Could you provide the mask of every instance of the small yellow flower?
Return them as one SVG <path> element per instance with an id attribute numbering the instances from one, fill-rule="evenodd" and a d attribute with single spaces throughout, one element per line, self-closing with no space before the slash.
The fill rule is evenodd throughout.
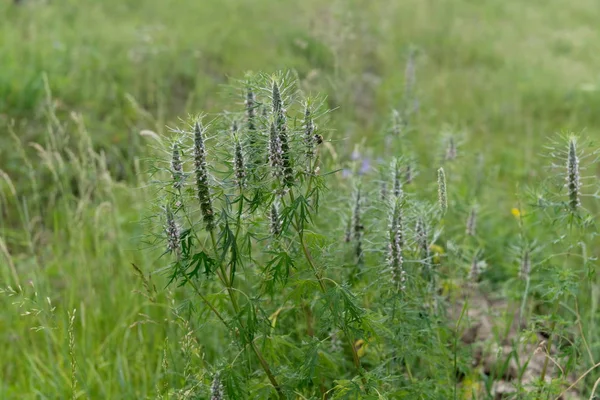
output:
<path id="1" fill-rule="evenodd" d="M 512 208 L 511 210 L 511 214 L 516 218 L 520 218 L 524 213 L 520 210 L 517 208 Z"/>
<path id="2" fill-rule="evenodd" d="M 432 259 L 435 264 L 439 264 L 440 262 L 440 257 L 445 253 L 444 248 L 440 246 L 435 244 L 431 244 L 429 247 L 433 254 L 433 255 Z"/>

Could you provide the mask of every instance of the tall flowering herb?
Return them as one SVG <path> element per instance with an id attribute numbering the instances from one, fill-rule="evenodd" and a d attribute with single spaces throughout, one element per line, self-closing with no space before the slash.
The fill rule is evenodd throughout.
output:
<path id="1" fill-rule="evenodd" d="M 443 168 L 439 168 L 438 171 L 438 200 L 440 209 L 443 215 L 447 210 L 448 206 L 447 199 L 446 176 Z"/>
<path id="2" fill-rule="evenodd" d="M 403 237 L 402 212 L 402 202 L 401 198 L 396 197 L 393 201 L 392 211 L 390 215 L 389 232 L 389 248 L 388 261 L 390 269 L 392 273 L 392 279 L 394 284 L 398 290 L 404 290 L 405 288 L 406 274 L 403 268 L 403 259 L 402 255 Z"/>
<path id="3" fill-rule="evenodd" d="M 572 211 L 576 211 L 581 204 L 580 201 L 580 186 L 581 188 L 579 165 L 579 158 L 577 154 L 577 147 L 576 138 L 573 136 L 569 138 L 568 147 L 567 165 L 566 186 L 567 187 L 569 200 L 568 201 L 569 207 Z"/>
<path id="4" fill-rule="evenodd" d="M 199 201 L 204 222 L 207 230 L 210 231 L 214 230 L 215 226 L 215 218 L 213 210 L 209 185 L 209 179 L 206 158 L 206 152 L 203 135 L 205 130 L 198 119 L 194 126 L 194 166 L 196 178 L 196 182 L 197 196 Z"/>
<path id="5" fill-rule="evenodd" d="M 177 143 L 174 143 L 172 147 L 171 172 L 173 180 L 173 186 L 175 189 L 179 189 L 183 186 L 184 175 L 183 168 L 179 146 Z"/>
<path id="6" fill-rule="evenodd" d="M 234 144 L 234 171 L 235 179 L 237 186 L 241 189 L 245 187 L 246 181 L 246 173 L 244 155 L 241 143 L 239 139 L 238 131 L 238 127 L 236 121 L 232 125 L 232 133 Z"/>
<path id="7" fill-rule="evenodd" d="M 278 136 L 283 168 L 283 182 L 284 186 L 289 187 L 293 186 L 294 180 L 293 173 L 287 128 L 287 119 L 279 86 L 274 79 L 272 89 L 272 114 L 273 114 L 275 134 Z"/>

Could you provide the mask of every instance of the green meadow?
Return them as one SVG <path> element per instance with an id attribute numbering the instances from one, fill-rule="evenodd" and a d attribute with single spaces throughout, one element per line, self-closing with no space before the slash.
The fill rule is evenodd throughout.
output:
<path id="1" fill-rule="evenodd" d="M 531 0 L 281 1 L 258 0 L 146 1 L 1 1 L 0 6 L 0 398 L 5 399 L 559 399 L 593 399 L 600 395 L 600 278 L 597 274 L 598 142 L 600 135 L 600 7 L 592 0 L 569 2 Z M 212 228 L 203 199 L 203 172 L 215 222 Z"/>

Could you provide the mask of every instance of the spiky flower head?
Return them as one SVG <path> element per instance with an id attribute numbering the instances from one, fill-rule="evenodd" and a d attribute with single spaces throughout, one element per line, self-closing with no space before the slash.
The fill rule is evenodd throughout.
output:
<path id="1" fill-rule="evenodd" d="M 445 158 L 447 161 L 453 160 L 456 158 L 457 154 L 457 149 L 455 141 L 454 136 L 450 135 L 447 140 L 447 142 Z"/>
<path id="2" fill-rule="evenodd" d="M 356 259 L 358 264 L 362 264 L 364 257 L 362 246 L 362 239 L 364 227 L 361 221 L 361 191 L 358 187 L 355 194 L 355 201 L 352 220 L 352 235 L 356 245 L 355 250 Z"/>
<path id="3" fill-rule="evenodd" d="M 393 111 L 392 109 L 392 134 L 395 136 L 399 136 L 402 132 L 403 125 L 403 121 L 401 116 L 398 110 L 394 109 Z"/>
<path id="4" fill-rule="evenodd" d="M 246 172 L 244 156 L 242 145 L 239 139 L 238 132 L 238 127 L 236 122 L 234 121 L 232 125 L 232 132 L 234 143 L 234 171 L 236 183 L 241 190 L 245 186 L 246 180 Z"/>
<path id="5" fill-rule="evenodd" d="M 471 266 L 469 274 L 469 279 L 472 284 L 476 284 L 478 282 L 481 271 L 480 266 L 479 253 L 477 252 L 474 256 L 472 262 L 471 261 Z"/>
<path id="6" fill-rule="evenodd" d="M 211 385 L 211 395 L 210 399 L 213 400 L 223 400 L 224 398 L 224 393 L 222 384 L 220 378 L 219 374 L 215 374 L 213 381 Z"/>
<path id="7" fill-rule="evenodd" d="M 448 207 L 447 198 L 446 179 L 444 169 L 439 167 L 438 172 L 438 200 L 440 209 L 443 215 L 446 212 Z"/>
<path id="8" fill-rule="evenodd" d="M 346 228 L 344 241 L 349 244 L 352 240 L 353 234 L 353 220 L 352 216 L 349 216 L 347 220 L 347 224 Z"/>
<path id="9" fill-rule="evenodd" d="M 398 197 L 393 200 L 393 207 L 390 215 L 389 232 L 389 248 L 388 261 L 390 269 L 392 273 L 392 279 L 398 290 L 405 290 L 405 285 L 406 275 L 403 266 L 402 247 L 404 242 L 402 214 L 402 200 Z"/>
<path id="10" fill-rule="evenodd" d="M 430 255 L 429 242 L 428 231 L 427 226 L 425 221 L 422 217 L 418 217 L 416 223 L 415 230 L 416 242 L 417 246 L 422 258 L 423 258 L 428 262 Z"/>
<path id="11" fill-rule="evenodd" d="M 304 133 L 304 137 L 305 151 L 307 159 L 307 173 L 311 173 L 312 166 L 312 160 L 315 155 L 317 141 L 315 135 L 315 128 L 312 117 L 310 106 L 308 101 L 305 106 L 304 121 L 303 120 Z"/>
<path id="12" fill-rule="evenodd" d="M 469 214 L 466 225 L 466 234 L 470 236 L 474 236 L 476 231 L 477 217 L 477 207 L 473 206 Z"/>
<path id="13" fill-rule="evenodd" d="M 279 143 L 283 168 L 283 182 L 284 186 L 289 187 L 293 186 L 294 181 L 293 170 L 291 162 L 291 158 L 287 128 L 287 119 L 279 86 L 276 80 L 273 80 L 272 93 L 272 111 L 274 122 L 275 133 L 279 139 Z"/>
<path id="14" fill-rule="evenodd" d="M 577 152 L 577 148 L 576 137 L 572 136 L 569 139 L 568 147 L 567 168 L 566 184 L 568 192 L 569 201 L 568 203 L 571 210 L 575 212 L 580 205 L 580 188 L 581 187 L 579 166 L 579 158 Z"/>
<path id="15" fill-rule="evenodd" d="M 269 162 L 271 167 L 272 175 L 277 178 L 281 177 L 284 171 L 283 158 L 280 139 L 279 135 L 277 133 L 276 128 L 274 123 L 271 123 L 270 129 L 269 146 Z"/>
<path id="16" fill-rule="evenodd" d="M 386 181 L 382 181 L 380 184 L 380 197 L 382 201 L 386 201 L 388 197 L 388 188 L 387 183 Z"/>
<path id="17" fill-rule="evenodd" d="M 194 165 L 195 169 L 197 194 L 200 205 L 204 223 L 208 231 L 212 231 L 215 227 L 215 218 L 213 210 L 209 184 L 209 179 L 206 158 L 206 152 L 203 135 L 204 135 L 204 129 L 199 119 L 194 124 Z"/>
<path id="18" fill-rule="evenodd" d="M 172 148 L 171 170 L 173 181 L 173 187 L 176 189 L 180 189 L 183 184 L 184 176 L 183 167 L 181 159 L 181 155 L 178 143 L 174 143 Z"/>
<path id="19" fill-rule="evenodd" d="M 393 193 L 396 198 L 401 198 L 403 195 L 402 183 L 401 170 L 401 165 L 400 160 L 396 159 L 393 164 Z"/>
<path id="20" fill-rule="evenodd" d="M 180 230 L 178 225 L 175 219 L 175 216 L 171 209 L 167 205 L 166 212 L 166 221 L 165 232 L 167 240 L 167 252 L 175 253 L 178 259 L 181 253 L 180 240 Z"/>
<path id="21" fill-rule="evenodd" d="M 270 228 L 271 234 L 275 236 L 279 236 L 281 233 L 281 222 L 278 205 L 276 201 L 274 201 L 271 206 L 270 215 Z"/>
<path id="22" fill-rule="evenodd" d="M 248 87 L 246 95 L 246 99 L 245 104 L 246 108 L 247 126 L 248 132 L 252 132 L 256 130 L 256 120 L 255 122 L 256 112 L 255 113 L 256 104 L 255 95 L 252 89 Z"/>
<path id="23" fill-rule="evenodd" d="M 520 278 L 525 280 L 529 279 L 531 268 L 530 252 L 529 249 L 525 249 L 522 254 L 520 267 L 519 276 Z"/>
<path id="24" fill-rule="evenodd" d="M 405 183 L 408 184 L 412 183 L 413 179 L 413 171 L 412 166 L 409 162 L 406 166 L 405 173 Z"/>

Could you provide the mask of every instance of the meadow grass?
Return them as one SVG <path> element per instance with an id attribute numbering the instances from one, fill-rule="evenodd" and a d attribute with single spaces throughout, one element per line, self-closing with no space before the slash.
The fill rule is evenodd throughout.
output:
<path id="1" fill-rule="evenodd" d="M 428 285 L 412 288 L 403 310 L 398 311 L 407 327 L 393 336 L 381 325 L 389 310 L 380 300 L 384 281 L 375 267 L 385 263 L 388 237 L 399 242 L 383 203 L 375 201 L 393 158 L 415 167 L 414 182 L 406 189 L 411 196 L 424 198 L 406 216 L 407 237 L 413 229 L 438 247 L 416 243 L 414 260 L 437 260 L 443 275 L 437 284 L 450 299 L 469 276 L 487 291 L 525 313 L 530 340 L 538 330 L 552 331 L 562 367 L 578 378 L 600 359 L 594 219 L 597 168 L 593 158 L 582 158 L 582 202 L 590 219 L 568 220 L 553 194 L 565 184 L 547 179 L 565 172 L 568 146 L 550 141 L 559 132 L 574 132 L 595 140 L 600 129 L 599 32 L 595 25 L 600 13 L 592 0 L 567 5 L 557 1 L 408 1 L 288 2 L 235 0 L 175 3 L 114 1 L 87 4 L 74 1 L 14 4 L 0 3 L 0 130 L 0 266 L 3 294 L 0 298 L 1 398 L 208 398 L 219 371 L 227 392 L 267 398 L 276 394 L 255 356 L 236 351 L 236 340 L 189 286 L 167 285 L 172 257 L 162 242 L 147 241 L 164 224 L 151 218 L 163 199 L 155 183 L 171 162 L 172 148 L 162 146 L 174 136 L 169 127 L 186 129 L 189 114 L 207 113 L 206 122 L 216 120 L 208 139 L 229 129 L 228 120 L 244 118 L 245 81 L 248 71 L 271 73 L 288 69 L 303 94 L 328 96 L 323 108 L 335 109 L 317 124 L 326 142 L 318 149 L 324 171 L 342 170 L 328 178 L 329 196 L 321 198 L 322 216 L 304 237 L 322 264 L 338 266 L 302 276 L 303 284 L 288 293 L 295 310 L 288 311 L 289 303 L 261 305 L 279 330 L 259 343 L 277 378 L 283 377 L 287 397 L 310 398 L 324 389 L 302 380 L 318 371 L 331 395 L 394 398 L 488 398 L 503 371 L 484 372 L 471 366 L 471 348 L 462 345 L 435 309 L 441 305 L 421 295 Z M 351 287 L 368 323 L 333 331 L 331 342 L 348 353 L 338 358 L 323 349 L 316 367 L 303 358 L 305 347 L 318 350 L 305 315 L 331 312 L 312 303 L 309 281 L 319 282 L 318 273 Z M 413 96 L 418 102 L 402 141 L 386 142 L 396 123 L 391 110 L 406 110 L 406 67 L 412 61 L 416 75 Z M 577 378 L 528 391 L 530 398 L 553 398 Z M 228 320 L 236 315 L 224 292 L 214 290 L 205 293 Z M 437 218 L 438 171 L 443 166 L 445 217 Z M 590 396 L 599 373 L 594 369 L 577 385 L 584 396 Z M 286 200 L 268 208 L 263 221 L 289 207 Z M 347 336 L 353 341 L 372 342 L 352 355 Z M 355 181 L 363 162 L 371 168 L 362 183 Z M 472 317 L 465 306 L 463 318 L 451 320 L 459 327 Z M 150 175 L 159 158 L 167 161 L 158 175 Z M 588 154 L 595 150 L 582 138 L 577 145 Z M 299 104 L 289 125 L 301 120 Z M 358 266 L 346 280 L 344 266 Z M 402 287 L 399 264 L 393 281 Z M 526 266 L 532 279 L 517 278 Z M 301 365 L 307 368 L 297 375 L 292 368 Z M 343 241 L 350 223 L 350 244 Z M 408 355 L 398 367 L 398 354 Z M 289 348 L 289 358 L 279 355 Z"/>

